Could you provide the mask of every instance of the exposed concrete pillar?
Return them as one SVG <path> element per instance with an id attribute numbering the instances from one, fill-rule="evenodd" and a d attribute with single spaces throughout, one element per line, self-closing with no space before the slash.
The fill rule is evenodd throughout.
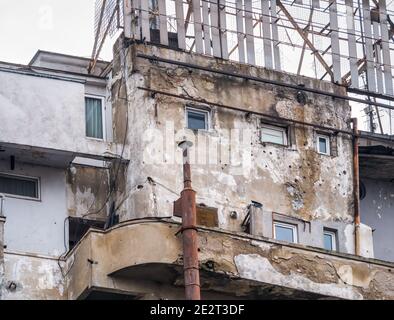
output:
<path id="1" fill-rule="evenodd" d="M 4 286 L 4 225 L 6 221 L 6 218 L 2 216 L 0 216 L 0 300 L 2 300 L 2 289 Z"/>
<path id="2" fill-rule="evenodd" d="M 263 210 L 263 206 L 259 204 L 251 204 L 250 207 L 250 232 L 252 235 L 259 236 L 264 236 L 264 227 Z"/>
<path id="3" fill-rule="evenodd" d="M 359 251 L 360 256 L 367 258 L 374 258 L 373 239 L 373 233 L 372 228 L 367 225 L 361 223 L 359 226 L 359 247 L 360 253 Z"/>

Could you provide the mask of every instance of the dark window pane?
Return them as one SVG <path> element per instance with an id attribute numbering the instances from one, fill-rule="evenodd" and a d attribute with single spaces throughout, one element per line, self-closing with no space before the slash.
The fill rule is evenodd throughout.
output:
<path id="1" fill-rule="evenodd" d="M 319 138 L 319 150 L 322 154 L 323 153 L 327 154 L 327 140 L 324 138 Z"/>
<path id="2" fill-rule="evenodd" d="M 332 245 L 333 239 L 332 240 L 333 235 L 325 233 L 324 236 L 324 247 L 326 250 L 330 250 L 330 251 L 334 249 Z"/>
<path id="3" fill-rule="evenodd" d="M 275 227 L 275 231 L 276 239 L 278 240 L 290 242 L 295 242 L 294 239 L 294 231 L 293 229 L 289 227 L 285 227 L 277 225 Z"/>
<path id="4" fill-rule="evenodd" d="M 85 99 L 86 105 L 86 136 L 92 138 L 103 139 L 103 124 L 102 103 L 102 99 L 87 98 Z"/>
<path id="5" fill-rule="evenodd" d="M 188 120 L 188 128 L 194 130 L 199 130 L 199 129 L 203 130 L 207 129 L 206 122 L 206 114 L 204 113 L 192 112 L 194 111 L 189 111 L 187 112 Z"/>
<path id="6" fill-rule="evenodd" d="M 38 185 L 37 180 L 20 178 L 8 176 L 0 176 L 0 193 L 19 196 L 34 198 L 38 198 Z"/>

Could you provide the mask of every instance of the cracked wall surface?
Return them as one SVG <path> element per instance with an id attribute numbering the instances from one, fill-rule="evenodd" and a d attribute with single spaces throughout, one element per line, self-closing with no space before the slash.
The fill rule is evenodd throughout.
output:
<path id="1" fill-rule="evenodd" d="M 228 233 L 218 229 L 200 228 L 198 235 L 202 290 L 205 297 L 220 297 L 250 299 L 263 298 L 267 299 L 284 298 L 348 299 L 352 300 L 371 299 L 394 299 L 394 284 L 393 265 L 375 260 L 356 257 L 344 254 L 333 254 L 327 251 L 298 245 L 288 245 L 258 237 L 253 237 L 238 233 Z M 181 225 L 169 221 L 155 222 L 148 221 L 126 222 L 106 232 L 100 231 L 91 231 L 80 245 L 68 257 L 68 263 L 72 264 L 70 275 L 69 299 L 76 299 L 90 288 L 104 288 L 141 296 L 153 294 L 157 298 L 182 298 L 183 283 L 181 238 L 177 233 Z M 150 237 L 151 241 L 146 241 L 146 235 Z"/>
<path id="2" fill-rule="evenodd" d="M 292 124 L 292 141 L 288 147 L 260 143 L 261 122 L 275 124 L 271 119 L 213 106 L 207 102 L 217 103 L 295 120 L 343 130 L 349 130 L 350 108 L 346 102 L 329 97 L 306 93 L 306 104 L 298 103 L 296 90 L 186 68 L 138 58 L 136 54 L 141 53 L 222 70 L 293 84 L 297 84 L 343 95 L 342 89 L 329 83 L 290 75 L 152 46 L 134 45 L 128 48 L 126 58 L 128 70 L 127 91 L 122 78 L 120 58 L 115 58 L 114 63 L 112 91 L 114 107 L 114 119 L 124 119 L 128 104 L 130 130 L 128 137 L 129 147 L 134 155 L 127 176 L 127 200 L 120 209 L 121 221 L 149 216 L 162 217 L 172 216 L 173 204 L 182 188 L 182 174 L 179 150 L 174 152 L 176 145 L 184 136 L 195 140 L 196 146 L 192 156 L 193 187 L 197 192 L 197 202 L 218 209 L 220 228 L 241 232 L 241 224 L 246 214 L 246 209 L 252 200 L 263 203 L 265 212 L 281 214 L 305 221 L 324 221 L 342 224 L 344 228 L 353 222 L 352 142 L 348 135 L 339 133 L 330 135 L 333 148 L 332 157 L 316 153 L 317 135 L 322 131 L 306 126 Z M 185 110 L 186 105 L 211 109 L 211 130 L 197 134 L 186 129 Z M 237 129 L 238 139 L 243 140 L 243 130 L 247 129 L 251 137 L 251 144 L 247 149 L 234 146 L 231 134 L 225 135 L 224 130 Z M 206 100 L 204 105 L 159 94 L 154 95 L 137 87 L 151 88 L 166 92 Z M 230 219 L 229 214 L 234 211 L 238 213 L 238 220 Z M 251 167 L 242 167 L 243 162 L 250 159 Z M 219 151 L 212 151 L 210 146 L 219 144 Z M 151 177 L 156 183 L 147 183 L 147 177 Z M 349 233 L 343 233 L 345 237 L 354 237 Z M 231 150 L 229 155 L 222 150 Z M 347 252 L 354 250 L 348 246 Z"/>
<path id="3" fill-rule="evenodd" d="M 3 285 L 1 288 L 2 300 L 62 300 L 66 299 L 67 288 L 66 281 L 60 270 L 57 259 L 45 256 L 18 254 L 5 252 L 5 265 L 6 265 Z"/>

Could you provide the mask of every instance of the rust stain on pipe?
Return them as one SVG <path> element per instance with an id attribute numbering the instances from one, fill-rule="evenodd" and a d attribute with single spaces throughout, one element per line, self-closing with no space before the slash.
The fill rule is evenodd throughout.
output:
<path id="1" fill-rule="evenodd" d="M 192 188 L 191 173 L 191 169 L 189 155 L 189 148 L 193 145 L 189 142 L 185 141 L 178 145 L 183 149 L 183 164 L 184 184 L 184 188 L 181 194 L 182 220 L 183 253 L 184 267 L 184 275 L 186 299 L 189 300 L 201 300 L 199 267 L 198 254 L 197 229 L 196 216 L 196 193 Z"/>

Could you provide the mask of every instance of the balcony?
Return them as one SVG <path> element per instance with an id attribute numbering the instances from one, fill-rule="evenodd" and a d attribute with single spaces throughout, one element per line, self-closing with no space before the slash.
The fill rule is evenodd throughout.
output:
<path id="1" fill-rule="evenodd" d="M 230 233 L 219 229 L 199 228 L 199 237 L 202 295 L 204 299 L 279 299 L 283 298 L 302 299 L 394 299 L 394 276 L 392 272 L 393 264 L 377 260 L 330 252 L 305 246 L 288 244 L 240 233 Z M 180 225 L 171 221 L 140 220 L 125 222 L 107 231 L 103 231 L 92 229 L 68 255 L 64 267 L 69 270 L 69 299 L 89 299 L 104 294 L 122 295 L 131 299 L 155 298 L 172 299 L 183 299 L 182 252 L 181 237 L 178 233 Z"/>

